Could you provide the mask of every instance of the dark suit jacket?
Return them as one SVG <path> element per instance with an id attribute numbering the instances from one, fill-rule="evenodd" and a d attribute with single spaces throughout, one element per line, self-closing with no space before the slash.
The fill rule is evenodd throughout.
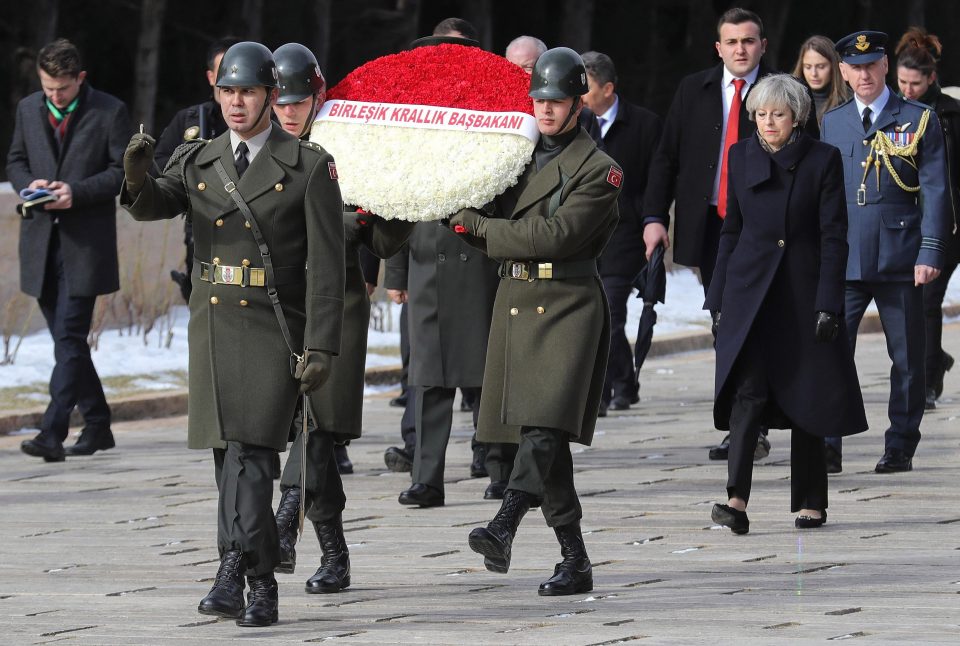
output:
<path id="1" fill-rule="evenodd" d="M 676 262 L 689 266 L 700 267 L 706 218 L 710 203 L 720 150 L 723 118 L 722 93 L 723 63 L 714 67 L 688 76 L 681 80 L 665 121 L 662 137 L 651 165 L 643 211 L 644 216 L 662 219 L 668 226 L 670 202 L 676 201 L 673 243 L 673 257 Z M 749 120 L 744 99 L 740 115 L 739 140 L 752 136 L 756 130 L 755 122 Z M 806 133 L 818 140 L 819 132 L 815 118 L 809 118 L 804 128 Z M 773 71 L 760 62 L 758 80 Z"/>
<path id="2" fill-rule="evenodd" d="M 178 111 L 170 123 L 163 131 L 156 143 L 154 158 L 157 167 L 155 176 L 161 172 L 177 147 L 189 139 L 213 139 L 227 131 L 227 127 L 223 119 L 220 106 L 214 101 L 210 100 L 203 103 L 191 106 Z M 188 139 L 188 131 L 193 127 L 197 127 L 196 134 L 192 130 Z"/>
<path id="3" fill-rule="evenodd" d="M 643 201 L 651 159 L 656 151 L 662 127 L 661 119 L 651 111 L 626 102 L 620 97 L 617 115 L 598 147 L 616 161 L 624 171 L 624 178 L 618 200 L 619 220 L 617 227 L 600 257 L 600 275 L 615 275 L 633 278 L 644 267 L 645 249 L 642 237 L 643 227 L 642 219 Z"/>
<path id="4" fill-rule="evenodd" d="M 841 157 L 834 147 L 804 136 L 772 155 L 763 149 L 755 135 L 730 147 L 728 161 L 728 209 L 721 233 L 717 263 L 704 308 L 722 312 L 717 339 L 715 422 L 718 429 L 729 429 L 735 382 L 731 377 L 746 344 L 758 345 L 765 363 L 758 367 L 766 376 L 775 407 L 768 407 L 763 421 L 767 426 L 799 428 L 818 436 L 843 436 L 864 431 L 867 427 L 857 374 L 842 317 L 840 335 L 832 342 L 815 341 L 817 311 L 840 314 L 843 308 L 847 243 L 847 214 Z M 777 412 L 786 413 L 786 421 Z"/>
<path id="5" fill-rule="evenodd" d="M 70 184 L 73 194 L 73 207 L 67 210 L 37 211 L 34 218 L 22 220 L 19 243 L 21 291 L 38 298 L 42 292 L 48 250 L 54 230 L 53 221 L 57 217 L 59 224 L 56 228 L 61 246 L 67 287 L 71 296 L 94 296 L 119 290 L 119 280 L 116 235 L 116 198 L 123 179 L 122 157 L 132 131 L 125 104 L 113 96 L 94 90 L 87 81 L 81 88 L 79 105 L 70 119 L 66 137 L 59 151 L 49 122 L 43 92 L 37 92 L 21 100 L 17 107 L 15 129 L 8 156 L 6 171 L 11 182 L 18 191 L 26 187 L 35 179 L 59 180 Z"/>

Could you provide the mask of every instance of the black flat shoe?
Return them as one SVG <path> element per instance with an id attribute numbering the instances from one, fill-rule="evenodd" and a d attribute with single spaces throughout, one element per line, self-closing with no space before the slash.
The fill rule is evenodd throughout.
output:
<path id="1" fill-rule="evenodd" d="M 884 454 L 878 462 L 875 468 L 875 473 L 885 473 L 906 472 L 912 470 L 912 458 L 908 456 L 900 449 L 887 449 Z"/>
<path id="2" fill-rule="evenodd" d="M 717 446 L 711 448 L 708 453 L 709 460 L 727 460 L 728 458 L 730 437 L 728 433 Z"/>
<path id="3" fill-rule="evenodd" d="M 500 481 L 492 481 L 485 490 L 483 498 L 486 500 L 502 500 L 508 485 L 508 481 L 504 480 Z"/>
<path id="4" fill-rule="evenodd" d="M 82 431 L 80 436 L 74 445 L 65 449 L 66 455 L 73 456 L 89 456 L 100 450 L 107 450 L 115 447 L 115 441 L 110 428 L 85 427 Z"/>
<path id="5" fill-rule="evenodd" d="M 385 464 L 390 471 L 397 472 L 411 472 L 413 464 L 414 456 L 404 449 L 396 447 L 389 447 L 384 454 L 384 460 Z"/>
<path id="6" fill-rule="evenodd" d="M 22 452 L 33 457 L 41 457 L 46 462 L 63 462 L 65 459 L 65 451 L 62 443 L 51 434 L 42 431 L 32 439 L 23 441 L 21 445 Z"/>
<path id="7" fill-rule="evenodd" d="M 741 535 L 749 533 L 749 520 L 746 512 L 735 509 L 725 504 L 718 503 L 713 506 L 711 514 L 712 520 L 718 524 L 729 527 L 735 534 Z"/>
<path id="8" fill-rule="evenodd" d="M 818 528 L 825 524 L 827 518 L 827 514 L 826 510 L 821 510 L 821 517 L 817 518 L 805 515 L 801 515 L 795 518 L 795 527 L 801 529 Z"/>
<path id="9" fill-rule="evenodd" d="M 398 502 L 403 505 L 416 505 L 422 508 L 444 506 L 444 494 L 435 488 L 419 483 L 415 483 L 408 489 L 404 491 L 399 495 Z"/>

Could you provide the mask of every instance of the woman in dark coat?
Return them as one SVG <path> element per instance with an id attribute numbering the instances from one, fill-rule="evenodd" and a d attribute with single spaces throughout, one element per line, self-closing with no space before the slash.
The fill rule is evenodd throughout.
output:
<path id="1" fill-rule="evenodd" d="M 835 148 L 806 136 L 799 129 L 810 113 L 810 100 L 804 86 L 787 74 L 766 76 L 748 96 L 747 111 L 757 123 L 757 136 L 734 144 L 729 151 L 728 209 L 722 232 L 714 276 L 704 308 L 713 312 L 717 333 L 716 397 L 714 411 L 715 427 L 731 432 L 726 503 L 713 506 L 712 519 L 741 535 L 750 529 L 746 509 L 750 494 L 754 447 L 761 427 L 791 428 L 791 510 L 798 513 L 796 527 L 818 527 L 826 521 L 827 484 L 822 437 L 863 432 L 867 427 L 860 388 L 843 321 L 844 280 L 848 249 L 846 238 L 847 223 L 841 157 Z"/>

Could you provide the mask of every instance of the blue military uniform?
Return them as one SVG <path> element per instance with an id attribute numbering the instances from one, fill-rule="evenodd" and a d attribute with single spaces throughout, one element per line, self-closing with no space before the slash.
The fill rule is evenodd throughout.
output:
<path id="1" fill-rule="evenodd" d="M 924 412 L 924 325 L 921 288 L 914 286 L 914 266 L 923 265 L 939 269 L 943 266 L 945 245 L 952 223 L 943 134 L 936 114 L 925 105 L 903 99 L 887 88 L 868 107 L 855 98 L 823 115 L 822 140 L 839 148 L 843 160 L 847 203 L 849 253 L 846 274 L 845 315 L 851 346 L 855 347 L 857 329 L 870 300 L 876 300 L 892 363 L 889 409 L 890 426 L 885 435 L 886 453 L 877 466 L 877 472 L 909 470 L 920 436 L 919 426 Z M 836 43 L 843 62 L 855 65 L 868 64 L 883 57 L 886 36 L 878 32 L 857 32 Z M 899 468 L 886 468 L 887 459 L 892 453 Z M 839 437 L 827 439 L 839 453 Z M 875 106 L 867 121 L 863 109 Z"/>

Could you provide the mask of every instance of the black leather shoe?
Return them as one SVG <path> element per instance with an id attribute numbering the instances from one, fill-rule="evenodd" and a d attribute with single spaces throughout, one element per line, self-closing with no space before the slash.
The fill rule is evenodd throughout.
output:
<path id="1" fill-rule="evenodd" d="M 264 575 L 246 578 L 250 589 L 247 596 L 247 605 L 235 623 L 240 627 L 264 627 L 278 622 L 278 585 L 272 572 Z"/>
<path id="2" fill-rule="evenodd" d="M 389 401 L 389 406 L 394 407 L 401 408 L 405 408 L 407 404 L 408 399 L 406 394 L 402 394 L 399 396 L 394 398 Z"/>
<path id="3" fill-rule="evenodd" d="M 200 614 L 211 615 L 228 618 L 239 618 L 244 608 L 244 601 L 243 597 L 244 585 L 243 571 L 245 567 L 243 553 L 238 550 L 231 550 L 224 553 L 212 589 L 201 601 L 197 609 Z"/>
<path id="4" fill-rule="evenodd" d="M 912 458 L 906 455 L 902 450 L 898 449 L 888 448 L 875 467 L 875 472 L 880 473 L 885 473 L 906 472 L 912 470 Z"/>
<path id="5" fill-rule="evenodd" d="M 503 480 L 498 481 L 492 481 L 485 490 L 483 498 L 487 500 L 503 500 L 509 481 Z"/>
<path id="6" fill-rule="evenodd" d="M 470 474 L 472 478 L 478 478 L 487 477 L 488 473 L 485 466 L 486 450 L 486 445 L 479 443 L 473 447 L 473 453 L 470 468 Z"/>
<path id="7" fill-rule="evenodd" d="M 523 491 L 507 489 L 500 509 L 492 521 L 485 527 L 474 528 L 469 534 L 468 542 L 471 549 L 484 556 L 484 564 L 487 570 L 499 573 L 508 573 L 512 551 L 512 541 L 516 534 L 519 524 L 531 505 L 531 496 Z"/>
<path id="8" fill-rule="evenodd" d="M 608 416 L 608 412 L 609 404 L 605 403 L 601 401 L 598 412 L 598 418 L 604 418 Z"/>
<path id="9" fill-rule="evenodd" d="M 110 428 L 85 427 L 82 431 L 80 436 L 74 445 L 65 449 L 66 455 L 75 456 L 88 456 L 93 454 L 97 451 L 110 449 L 115 447 L 115 441 Z"/>
<path id="10" fill-rule="evenodd" d="M 936 410 L 936 405 L 937 395 L 935 389 L 931 387 L 927 387 L 925 393 L 925 403 L 924 410 Z"/>
<path id="11" fill-rule="evenodd" d="M 946 372 L 950 371 L 954 364 L 954 358 L 950 354 L 943 350 L 939 371 L 931 381 L 930 384 L 933 387 L 935 396 L 934 399 L 939 399 L 942 394 L 944 378 Z"/>
<path id="12" fill-rule="evenodd" d="M 339 444 L 335 444 L 334 448 L 335 458 L 339 474 L 344 475 L 354 474 L 354 468 L 352 462 L 349 458 L 346 445 Z"/>
<path id="13" fill-rule="evenodd" d="M 836 474 L 842 472 L 842 455 L 833 445 L 825 444 L 825 461 L 827 474 Z"/>
<path id="14" fill-rule="evenodd" d="M 729 449 L 730 436 L 728 433 L 718 445 L 710 449 L 708 455 L 710 460 L 727 460 Z"/>
<path id="15" fill-rule="evenodd" d="M 817 518 L 809 516 L 803 515 L 796 517 L 795 522 L 795 527 L 799 529 L 816 528 L 820 527 L 825 524 L 827 518 L 827 514 L 826 510 L 821 510 L 821 517 Z"/>
<path id="16" fill-rule="evenodd" d="M 438 490 L 425 484 L 415 483 L 411 487 L 404 491 L 399 495 L 398 502 L 403 505 L 416 505 L 422 508 L 435 507 L 444 505 L 444 494 Z"/>
<path id="17" fill-rule="evenodd" d="M 608 407 L 609 410 L 617 411 L 624 410 L 628 410 L 631 404 L 628 398 L 621 396 L 617 396 L 613 398 Z"/>
<path id="18" fill-rule="evenodd" d="M 718 524 L 729 527 L 735 534 L 741 535 L 749 533 L 749 520 L 746 512 L 735 509 L 725 504 L 717 504 L 713 506 L 711 514 L 712 520 Z"/>
<path id="19" fill-rule="evenodd" d="M 32 439 L 21 442 L 21 451 L 30 456 L 43 458 L 45 462 L 63 462 L 65 459 L 65 452 L 62 442 L 51 434 L 43 431 Z"/>
<path id="20" fill-rule="evenodd" d="M 397 447 L 389 447 L 384 454 L 384 460 L 385 464 L 390 471 L 397 472 L 411 472 L 413 464 L 414 456 L 405 450 Z"/>
<path id="21" fill-rule="evenodd" d="M 305 588 L 306 593 L 337 593 L 351 585 L 349 553 L 343 531 L 342 516 L 337 517 L 329 521 L 313 523 L 323 554 L 320 566 L 314 575 L 306 581 Z"/>
<path id="22" fill-rule="evenodd" d="M 299 523 L 299 515 L 301 500 L 301 491 L 300 486 L 284 488 L 275 515 L 279 540 L 280 554 L 280 564 L 275 568 L 276 572 L 291 574 L 295 572 L 296 560 L 296 545 L 298 537 Z"/>
<path id="23" fill-rule="evenodd" d="M 555 566 L 554 575 L 539 586 L 538 594 L 542 596 L 561 596 L 579 594 L 593 590 L 592 566 L 586 552 L 580 529 L 579 522 L 568 525 L 554 528 L 556 534 L 561 547 L 561 553 L 563 560 Z"/>

